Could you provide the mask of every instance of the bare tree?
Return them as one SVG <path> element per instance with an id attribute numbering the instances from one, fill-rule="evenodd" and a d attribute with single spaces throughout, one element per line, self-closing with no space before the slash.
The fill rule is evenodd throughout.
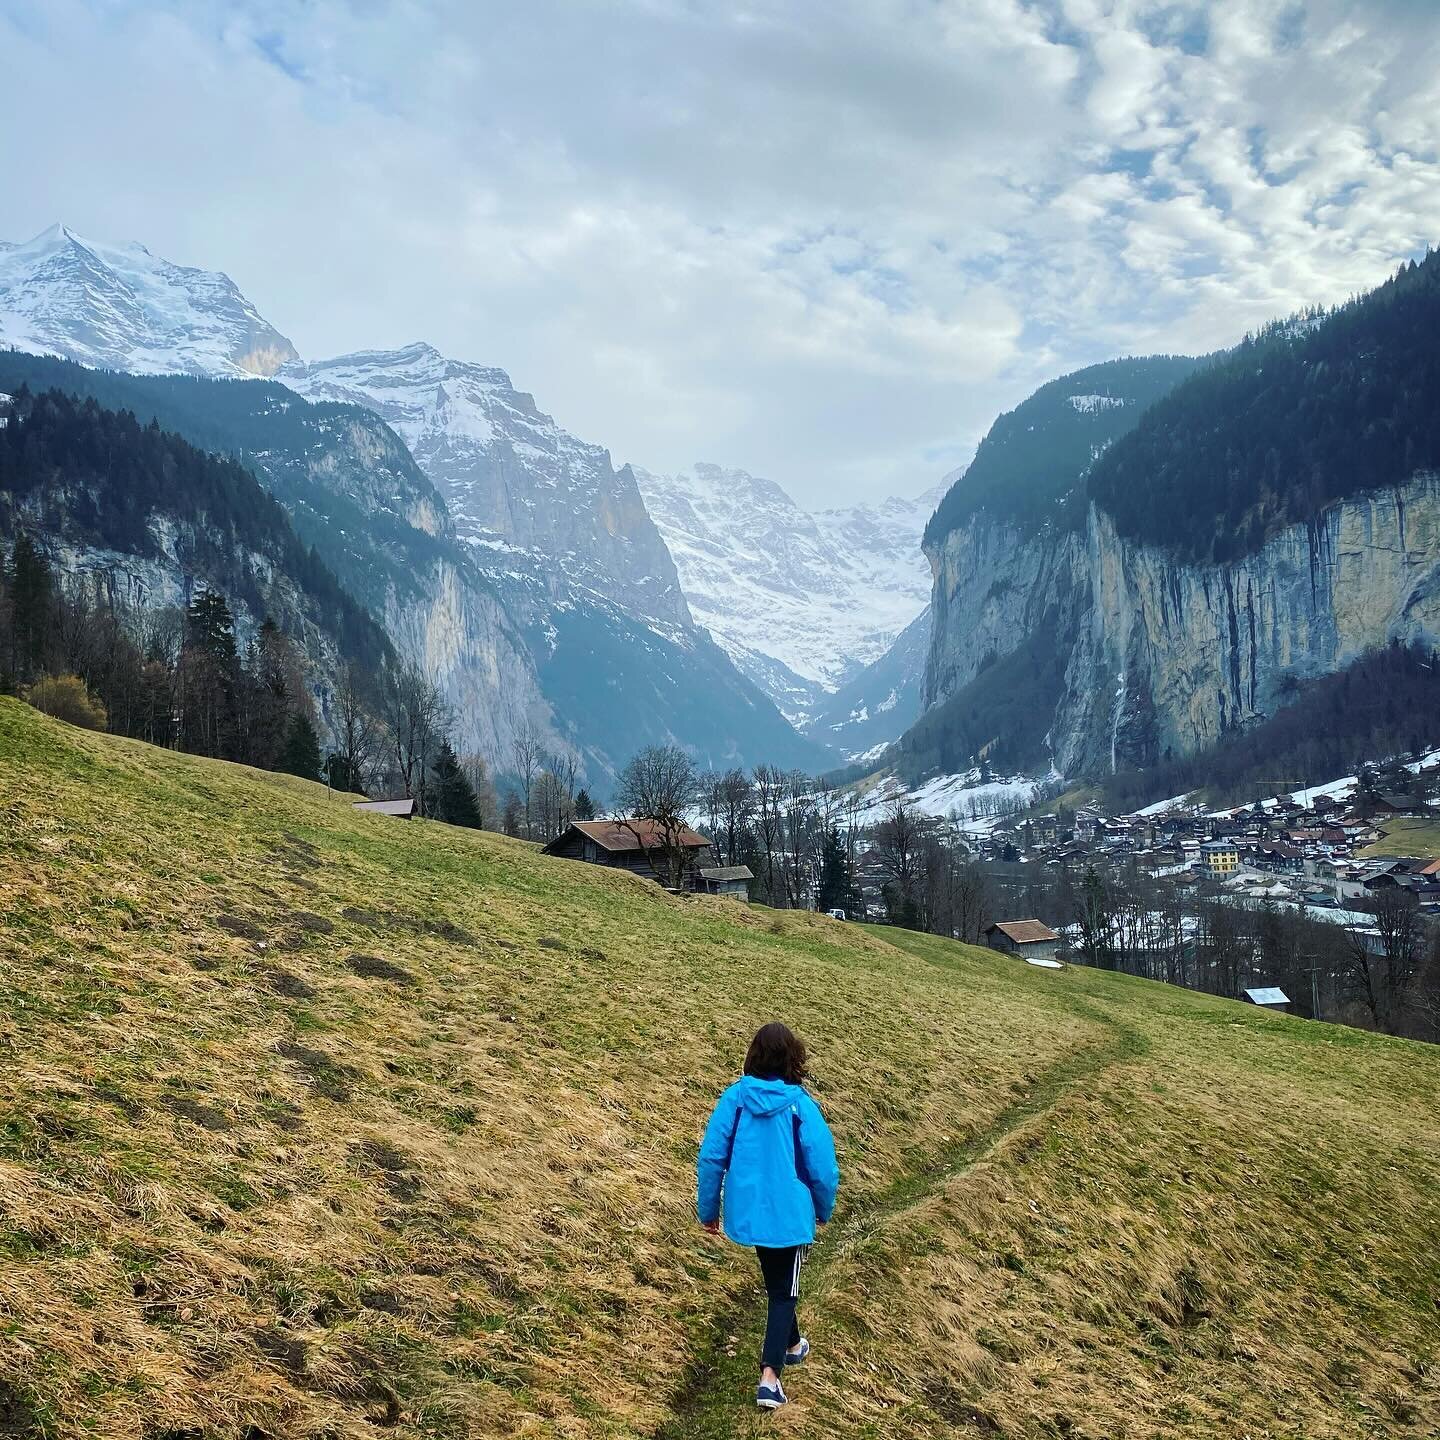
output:
<path id="1" fill-rule="evenodd" d="M 887 802 L 882 820 L 875 828 L 875 852 L 887 879 L 882 888 L 891 922 L 913 928 L 920 920 L 920 907 L 916 893 L 922 841 L 918 813 L 902 793 Z"/>
<path id="2" fill-rule="evenodd" d="M 1421 968 L 1424 936 L 1424 923 L 1416 896 L 1398 886 L 1389 886 L 1378 891 L 1374 904 L 1376 926 L 1384 962 L 1380 977 L 1380 1022 L 1393 1033 L 1400 1033 Z"/>
<path id="3" fill-rule="evenodd" d="M 972 861 L 961 865 L 955 875 L 953 894 L 953 926 L 957 939 L 978 945 L 989 913 L 990 903 L 989 887 L 984 871 Z"/>
<path id="4" fill-rule="evenodd" d="M 547 841 L 559 834 L 568 823 L 567 813 L 568 805 L 563 783 L 553 770 L 547 767 L 539 772 L 534 782 L 532 798 L 535 822 L 540 838 Z"/>
<path id="5" fill-rule="evenodd" d="M 784 798 L 786 787 L 786 774 L 773 766 L 761 765 L 754 770 L 754 834 L 760 853 L 763 870 L 763 887 L 768 904 L 783 906 L 785 899 L 784 876 Z"/>
<path id="6" fill-rule="evenodd" d="M 376 752 L 381 732 L 368 701 L 360 669 L 352 662 L 345 667 L 335 687 L 332 722 L 336 751 L 331 768 L 333 782 L 345 789 L 365 792 L 376 760 Z"/>
<path id="7" fill-rule="evenodd" d="M 815 823 L 815 808 L 811 793 L 812 782 L 809 776 L 797 769 L 788 773 L 786 784 L 786 806 L 785 819 L 786 851 L 784 869 L 788 902 L 792 908 L 809 908 L 813 878 L 818 868 L 817 850 L 821 833 Z"/>
<path id="8" fill-rule="evenodd" d="M 542 750 L 539 737 L 528 717 L 516 730 L 512 743 L 512 760 L 521 785 L 520 796 L 523 814 L 524 831 L 526 838 L 532 838 L 532 793 L 537 773 L 540 767 Z"/>
<path id="9" fill-rule="evenodd" d="M 754 811 L 754 788 L 743 770 L 733 767 L 720 778 L 717 795 L 718 817 L 716 828 L 723 837 L 723 864 L 738 865 L 742 840 L 749 827 Z"/>
<path id="10" fill-rule="evenodd" d="M 473 751 L 460 757 L 459 764 L 474 793 L 482 828 L 493 830 L 499 829 L 501 825 L 500 803 L 489 768 L 483 756 Z"/>
<path id="11" fill-rule="evenodd" d="M 683 841 L 688 826 L 687 814 L 696 797 L 696 777 L 691 757 L 674 745 L 647 747 L 632 757 L 619 778 L 615 799 L 620 824 L 631 830 L 654 867 L 658 858 L 663 863 L 671 889 L 681 889 L 688 853 Z"/>
<path id="12" fill-rule="evenodd" d="M 433 757 L 448 725 L 449 711 L 436 684 L 411 665 L 404 665 L 391 672 L 385 686 L 384 703 L 390 749 L 395 767 L 406 796 L 417 799 L 421 813 L 426 811 L 426 780 Z"/>

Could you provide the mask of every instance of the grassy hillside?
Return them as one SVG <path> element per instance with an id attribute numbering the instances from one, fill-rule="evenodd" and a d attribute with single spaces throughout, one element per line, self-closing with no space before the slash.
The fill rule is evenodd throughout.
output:
<path id="1" fill-rule="evenodd" d="M 1417 856 L 1428 857 L 1440 856 L 1440 819 L 1423 816 L 1400 816 L 1379 821 L 1380 838 L 1376 843 L 1361 850 L 1361 855 Z"/>
<path id="2" fill-rule="evenodd" d="M 1439 1419 L 1440 1053 L 1097 973 L 1048 974 L 946 942 L 696 899 L 676 900 L 633 878 L 547 860 L 517 841 L 356 814 L 312 784 L 73 731 L 0 699 L 0 1434 L 44 1436 L 564 1436 L 1042 1436 L 1429 1435 Z M 702 1234 L 692 1221 L 692 1160 L 702 1121 L 757 1023 L 778 1013 L 796 1023 L 816 1052 L 816 1089 L 841 1143 L 844 1201 L 805 1272 L 805 1313 L 816 1356 L 794 1383 L 791 1409 L 767 1423 L 747 1409 L 760 1319 L 752 1257 Z"/>

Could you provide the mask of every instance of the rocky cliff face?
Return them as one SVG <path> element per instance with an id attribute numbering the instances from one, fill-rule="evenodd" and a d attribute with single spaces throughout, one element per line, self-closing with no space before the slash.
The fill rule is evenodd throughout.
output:
<path id="1" fill-rule="evenodd" d="M 1057 630 L 1057 637 L 1073 633 L 1087 578 L 1087 558 L 1083 531 L 1051 528 L 1032 536 L 981 511 L 925 550 L 933 574 L 931 639 L 922 698 L 924 709 L 945 699 L 975 679 L 987 663 L 1012 653 L 1043 624 Z"/>
<path id="2" fill-rule="evenodd" d="M 1068 773 L 1086 773 L 1195 751 L 1284 704 L 1291 684 L 1341 669 L 1368 649 L 1394 641 L 1440 641 L 1440 475 L 1422 472 L 1403 486 L 1365 493 L 1326 508 L 1310 523 L 1286 528 L 1256 553 L 1224 565 L 1193 566 L 1174 563 L 1162 550 L 1121 540 L 1105 513 L 1093 510 L 1085 541 L 1091 611 L 1074 648 L 1052 738 L 1059 767 Z"/>
<path id="3" fill-rule="evenodd" d="M 443 492 L 458 537 L 474 548 L 476 561 L 503 583 L 513 570 L 528 573 L 544 589 L 562 598 L 572 585 L 597 592 L 636 617 L 669 625 L 688 626 L 690 616 L 672 558 L 648 512 L 630 467 L 615 469 L 605 448 L 576 439 L 541 411 L 530 394 L 516 390 L 504 370 L 451 359 L 425 343 L 393 351 L 372 351 L 287 367 L 278 378 L 305 397 L 365 406 L 379 415 L 401 436 L 423 471 Z"/>
<path id="4" fill-rule="evenodd" d="M 1327 674 L 1389 640 L 1440 642 L 1440 475 L 1426 471 L 1401 486 L 1357 495 L 1277 534 L 1258 552 L 1218 566 L 1178 563 L 1165 550 L 1121 539 L 1107 515 L 1092 506 L 1084 527 L 1029 536 L 977 516 L 928 550 L 933 572 L 935 622 L 924 695 L 927 706 L 950 697 L 981 675 L 989 657 L 1007 655 L 1038 634 L 1065 659 L 1065 686 L 1056 703 L 1049 739 L 1054 765 L 1067 776 L 1092 775 L 1196 751 L 1284 705 L 1294 682 Z"/>

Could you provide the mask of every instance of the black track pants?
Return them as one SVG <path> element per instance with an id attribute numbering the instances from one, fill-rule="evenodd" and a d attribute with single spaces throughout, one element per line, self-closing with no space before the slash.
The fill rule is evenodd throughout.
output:
<path id="1" fill-rule="evenodd" d="M 799 1343 L 801 1336 L 796 1317 L 799 1289 L 800 1268 L 808 1247 L 798 1246 L 774 1248 L 756 1246 L 756 1250 L 768 1297 L 768 1316 L 762 1355 L 762 1367 L 770 1367 L 779 1375 L 783 1370 L 786 1350 Z"/>

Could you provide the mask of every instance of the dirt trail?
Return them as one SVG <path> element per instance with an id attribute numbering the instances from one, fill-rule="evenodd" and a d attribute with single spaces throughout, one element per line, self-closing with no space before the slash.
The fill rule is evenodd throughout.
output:
<path id="1" fill-rule="evenodd" d="M 1063 1002 L 1078 1016 L 1104 1026 L 1110 1035 L 1104 1042 L 1071 1051 L 1043 1072 L 1025 1094 L 1004 1109 L 987 1128 L 929 1158 L 922 1167 L 902 1175 L 880 1194 L 849 1210 L 825 1228 L 805 1272 L 811 1286 L 835 1259 L 845 1255 L 946 1184 L 987 1158 L 1007 1137 L 1030 1122 L 1040 1119 L 1079 1085 L 1107 1068 L 1139 1058 L 1148 1048 L 1145 1037 L 1081 998 L 1067 996 Z M 702 1348 L 692 1361 L 672 1405 L 672 1416 L 653 1433 L 653 1440 L 727 1440 L 756 1433 L 769 1421 L 749 1404 L 758 1368 L 753 1346 L 747 1342 L 757 1304 L 749 1291 L 719 1313 Z M 732 1344 L 732 1337 L 741 1335 L 746 1339 Z"/>

